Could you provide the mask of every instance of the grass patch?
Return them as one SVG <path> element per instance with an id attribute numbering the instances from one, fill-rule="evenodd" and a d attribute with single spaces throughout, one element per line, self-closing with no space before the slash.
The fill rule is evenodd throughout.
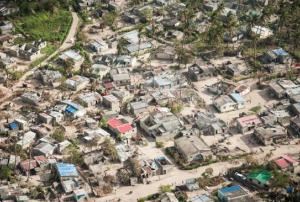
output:
<path id="1" fill-rule="evenodd" d="M 256 113 L 256 114 L 260 112 L 262 107 L 260 106 L 256 106 L 254 107 L 253 107 L 249 110 L 252 112 Z"/>
<path id="2" fill-rule="evenodd" d="M 57 47 L 54 45 L 50 44 L 49 43 L 46 47 L 41 50 L 41 53 L 46 55 L 50 55 L 56 51 Z"/>
<path id="3" fill-rule="evenodd" d="M 42 39 L 49 42 L 62 42 L 65 38 L 68 33 L 70 27 L 72 22 L 72 17 L 69 11 L 62 10 L 60 9 L 53 13 L 49 12 L 39 12 L 35 14 L 22 17 L 14 19 L 14 23 L 17 31 L 21 33 L 32 40 Z"/>

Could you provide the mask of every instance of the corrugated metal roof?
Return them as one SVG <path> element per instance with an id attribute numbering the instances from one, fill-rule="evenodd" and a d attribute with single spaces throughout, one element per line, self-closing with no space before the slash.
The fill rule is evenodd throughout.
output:
<path id="1" fill-rule="evenodd" d="M 78 173 L 74 164 L 61 163 L 57 163 L 56 166 L 58 173 L 60 177 L 71 177 L 76 176 L 74 177 L 78 176 Z"/>

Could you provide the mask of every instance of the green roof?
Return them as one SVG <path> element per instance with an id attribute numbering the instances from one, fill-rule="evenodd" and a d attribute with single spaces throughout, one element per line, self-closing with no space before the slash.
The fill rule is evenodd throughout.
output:
<path id="1" fill-rule="evenodd" d="M 262 184 L 266 184 L 270 179 L 272 175 L 271 174 L 269 171 L 265 170 L 258 170 L 251 172 L 248 176 L 249 179 L 257 180 L 258 181 L 262 183 Z"/>

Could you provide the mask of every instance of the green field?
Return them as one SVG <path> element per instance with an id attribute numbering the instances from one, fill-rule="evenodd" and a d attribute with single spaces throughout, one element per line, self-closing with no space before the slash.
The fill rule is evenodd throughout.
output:
<path id="1" fill-rule="evenodd" d="M 24 35 L 30 40 L 36 40 L 41 39 L 45 40 L 49 42 L 62 42 L 65 38 L 68 32 L 72 22 L 72 17 L 69 11 L 62 10 L 58 10 L 54 12 L 39 12 L 31 15 L 18 18 L 14 19 L 14 23 L 16 27 L 16 31 Z"/>

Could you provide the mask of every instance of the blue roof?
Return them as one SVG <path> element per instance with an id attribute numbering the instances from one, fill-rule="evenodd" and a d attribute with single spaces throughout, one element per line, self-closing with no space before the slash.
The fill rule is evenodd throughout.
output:
<path id="1" fill-rule="evenodd" d="M 235 186 L 225 187 L 220 189 L 219 191 L 223 193 L 235 192 L 241 190 L 241 187 L 238 185 L 233 185 Z"/>
<path id="2" fill-rule="evenodd" d="M 60 177 L 71 177 L 78 176 L 78 173 L 76 168 L 74 164 L 61 163 L 57 163 L 56 165 L 57 171 Z"/>
<path id="3" fill-rule="evenodd" d="M 18 123 L 14 121 L 15 122 L 13 122 L 9 124 L 9 128 L 12 130 L 15 130 L 19 128 Z"/>
<path id="4" fill-rule="evenodd" d="M 231 96 L 231 98 L 236 102 L 240 103 L 241 102 L 245 102 L 244 98 L 238 93 L 233 93 L 229 95 Z"/>
<path id="5" fill-rule="evenodd" d="M 69 113 L 74 113 L 79 110 L 73 106 L 69 105 L 68 105 L 65 111 Z"/>
<path id="6" fill-rule="evenodd" d="M 272 52 L 278 56 L 287 56 L 288 54 L 286 51 L 281 48 L 277 49 L 276 49 L 272 51 Z"/>

